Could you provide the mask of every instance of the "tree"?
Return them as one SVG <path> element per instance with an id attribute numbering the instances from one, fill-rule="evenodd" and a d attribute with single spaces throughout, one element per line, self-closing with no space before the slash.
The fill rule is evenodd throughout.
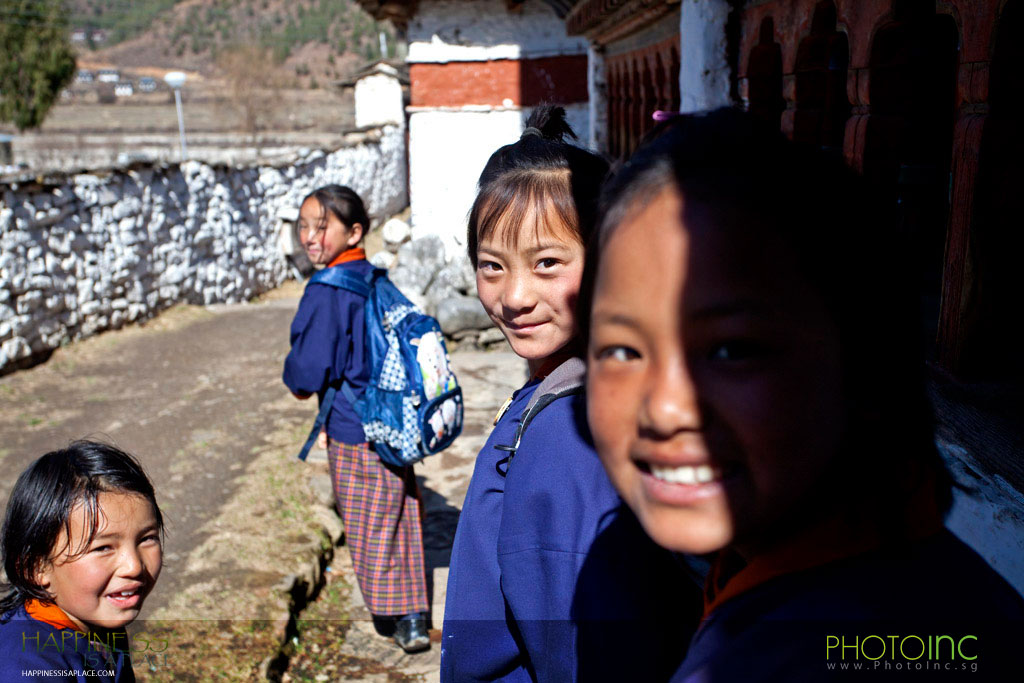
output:
<path id="1" fill-rule="evenodd" d="M 242 128 L 255 138 L 256 133 L 270 122 L 284 105 L 277 90 L 284 85 L 283 78 L 276 65 L 271 50 L 256 44 L 250 43 L 226 47 L 218 56 L 217 65 L 228 83 L 228 97 L 240 115 Z"/>
<path id="2" fill-rule="evenodd" d="M 67 11 L 62 0 L 0 0 L 0 121 L 13 123 L 19 130 L 39 127 L 56 101 L 61 90 L 71 82 L 76 72 L 75 56 L 69 41 L 67 18 Z"/>

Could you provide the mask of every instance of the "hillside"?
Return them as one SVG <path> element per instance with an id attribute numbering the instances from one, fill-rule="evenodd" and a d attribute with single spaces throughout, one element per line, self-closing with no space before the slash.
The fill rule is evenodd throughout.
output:
<path id="1" fill-rule="evenodd" d="M 300 87 L 319 87 L 350 74 L 358 64 L 381 55 L 379 33 L 386 33 L 389 57 L 395 53 L 394 29 L 371 19 L 353 0 L 131 0 L 70 0 L 72 30 L 79 30 L 80 64 L 85 67 L 110 66 L 139 71 L 181 69 L 215 78 L 225 75 L 233 53 L 264 50 L 274 71 L 267 79 Z"/>

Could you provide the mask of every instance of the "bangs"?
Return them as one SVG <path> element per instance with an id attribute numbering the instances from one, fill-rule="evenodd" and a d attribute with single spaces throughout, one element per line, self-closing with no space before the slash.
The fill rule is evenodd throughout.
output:
<path id="1" fill-rule="evenodd" d="M 481 188 L 470 215 L 470 257 L 476 264 L 476 250 L 480 242 L 497 237 L 506 248 L 516 250 L 524 243 L 539 241 L 542 235 L 549 235 L 559 240 L 584 244 L 585 240 L 580 232 L 579 218 L 570 183 L 570 172 L 567 168 L 541 172 L 533 171 L 506 174 L 500 181 Z"/>
<path id="2" fill-rule="evenodd" d="M 111 492 L 105 487 L 90 486 L 88 482 L 83 482 L 81 487 L 77 493 L 78 499 L 67 512 L 67 517 L 63 520 L 64 542 L 62 547 L 58 550 L 55 543 L 52 560 L 56 559 L 63 555 L 65 562 L 75 560 L 84 555 L 99 531 L 102 524 L 102 512 L 98 499 L 100 493 Z M 82 509 L 82 534 L 79 548 L 71 548 L 71 540 L 73 536 L 73 530 L 72 526 L 74 514 L 77 509 Z"/>

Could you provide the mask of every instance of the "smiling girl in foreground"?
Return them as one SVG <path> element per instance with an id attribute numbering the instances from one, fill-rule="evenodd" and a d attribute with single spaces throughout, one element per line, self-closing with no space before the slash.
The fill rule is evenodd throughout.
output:
<path id="1" fill-rule="evenodd" d="M 0 604 L 0 680 L 50 680 L 56 670 L 77 672 L 56 678 L 86 681 L 85 671 L 110 672 L 88 680 L 134 681 L 125 626 L 137 618 L 143 603 L 158 578 L 162 563 L 161 533 L 164 526 L 151 484 L 134 458 L 110 445 L 78 440 L 65 449 L 46 454 L 34 462 L 18 479 L 10 496 L 3 528 L 2 550 L 8 588 Z"/>
<path id="2" fill-rule="evenodd" d="M 678 599 L 678 584 L 657 594 L 661 576 L 673 575 L 676 565 L 670 555 L 650 543 L 608 482 L 594 451 L 583 418 L 582 397 L 570 388 L 582 375 L 575 307 L 583 269 L 584 247 L 593 225 L 597 195 L 608 165 L 598 156 L 562 141 L 570 132 L 562 108 L 542 107 L 533 113 L 520 140 L 493 153 L 480 177 L 480 191 L 470 214 L 468 244 L 482 304 L 517 354 L 526 360 L 531 378 L 511 398 L 495 419 L 495 428 L 479 455 L 459 520 L 451 559 L 442 643 L 442 681 L 531 680 L 655 680 L 668 674 L 682 654 L 675 645 L 688 625 L 686 604 Z M 519 430 L 527 409 L 537 407 L 527 430 Z M 660 645 L 672 645 L 669 660 L 656 656 Z M 618 542 L 599 546 L 595 540 L 606 532 Z M 649 655 L 638 661 L 633 652 L 641 644 Z"/>
<path id="3" fill-rule="evenodd" d="M 717 553 L 705 590 L 704 620 L 674 681 L 818 680 L 829 675 L 828 663 L 860 661 L 870 667 L 889 640 L 864 640 L 869 636 L 950 636 L 954 639 L 919 661 L 996 670 L 1001 654 L 997 638 L 1020 633 L 1021 599 L 978 555 L 942 528 L 951 490 L 933 442 L 916 327 L 917 308 L 908 301 L 885 211 L 873 205 L 859 179 L 833 160 L 806 154 L 736 111 L 722 109 L 709 115 L 682 117 L 633 158 L 608 190 L 589 275 L 593 275 L 588 358 L 588 413 L 598 451 L 615 486 L 656 542 L 680 553 Z M 888 663 L 913 664 L 924 646 L 912 638 Z"/>

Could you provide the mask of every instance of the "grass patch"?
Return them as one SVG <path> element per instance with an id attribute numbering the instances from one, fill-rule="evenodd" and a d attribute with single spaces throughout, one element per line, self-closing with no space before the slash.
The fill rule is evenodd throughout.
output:
<path id="1" fill-rule="evenodd" d="M 274 624 L 268 620 L 216 620 L 198 620 L 150 621 L 131 629 L 134 671 L 139 681 L 165 682 L 196 681 L 261 681 L 261 664 L 266 655 L 275 648 Z"/>

